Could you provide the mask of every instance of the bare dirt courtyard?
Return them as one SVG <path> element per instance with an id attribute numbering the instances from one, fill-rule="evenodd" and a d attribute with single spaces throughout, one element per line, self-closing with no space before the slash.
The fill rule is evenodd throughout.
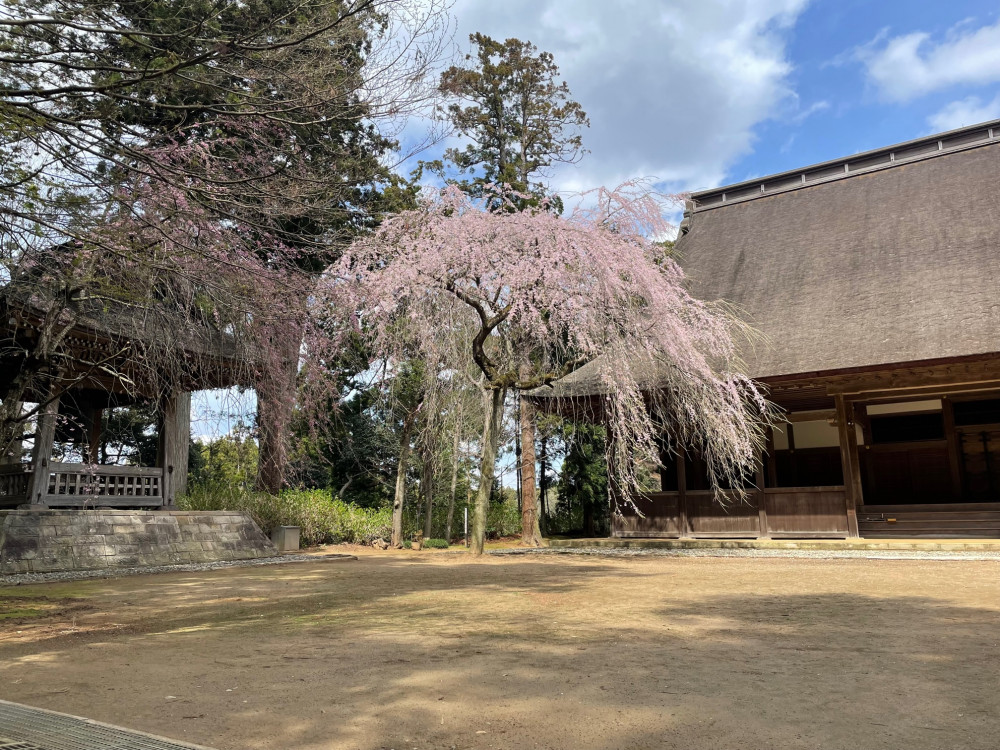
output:
<path id="1" fill-rule="evenodd" d="M 996 748 L 1000 742 L 1000 563 L 968 561 L 529 556 L 469 560 L 463 554 L 365 553 L 358 559 L 14 587 L 0 590 L 0 697 L 229 750 L 492 748 L 713 748 Z"/>

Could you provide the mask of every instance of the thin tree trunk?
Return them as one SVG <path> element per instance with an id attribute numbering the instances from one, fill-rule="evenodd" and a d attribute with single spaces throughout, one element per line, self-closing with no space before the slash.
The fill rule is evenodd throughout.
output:
<path id="1" fill-rule="evenodd" d="M 424 539 L 432 538 L 433 514 L 434 480 L 434 439 L 429 435 L 425 443 L 422 469 L 421 490 L 424 496 L 424 507 L 425 511 L 424 526 Z"/>
<path id="2" fill-rule="evenodd" d="M 409 438 L 415 416 L 415 412 L 407 416 L 404 422 L 400 445 L 400 451 L 398 460 L 392 520 L 391 546 L 395 548 L 402 547 L 402 535 L 403 508 L 405 497 L 405 483 L 410 449 Z"/>
<path id="3" fill-rule="evenodd" d="M 23 452 L 23 426 L 19 420 L 23 409 L 23 401 L 13 399 L 9 405 L 11 416 L 10 422 L 11 426 L 11 438 L 7 441 L 0 440 L 0 446 L 3 446 L 4 442 L 8 443 L 4 450 L 0 451 L 0 465 L 13 464 L 20 464 Z"/>
<path id="4" fill-rule="evenodd" d="M 480 465 L 480 480 L 475 502 L 472 524 L 470 545 L 472 553 L 478 556 L 483 554 L 489 505 L 494 480 L 495 466 L 505 395 L 505 389 L 497 388 L 489 391 L 485 394 L 486 408 L 486 415 L 482 445 L 482 453 Z"/>
<path id="5" fill-rule="evenodd" d="M 352 484 L 354 477 L 348 477 L 347 481 L 341 486 L 336 495 L 337 498 L 343 500 L 346 492 L 349 487 Z"/>
<path id="6" fill-rule="evenodd" d="M 522 519 L 522 546 L 538 546 L 541 542 L 537 506 L 535 460 L 535 409 L 531 401 L 521 398 L 519 415 L 521 442 Z"/>
<path id="7" fill-rule="evenodd" d="M 539 520 L 540 532 L 544 537 L 548 532 L 547 525 L 548 525 L 546 504 L 547 484 L 547 454 L 548 440 L 547 436 L 543 433 L 540 443 L 539 468 L 540 468 L 539 485 L 540 494 L 539 501 Z"/>
<path id="8" fill-rule="evenodd" d="M 462 423 L 462 403 L 460 400 L 457 409 L 456 421 L 454 430 L 450 487 L 449 502 L 445 534 L 445 538 L 450 544 L 452 537 L 452 532 L 456 497 L 459 462 L 459 454 Z"/>

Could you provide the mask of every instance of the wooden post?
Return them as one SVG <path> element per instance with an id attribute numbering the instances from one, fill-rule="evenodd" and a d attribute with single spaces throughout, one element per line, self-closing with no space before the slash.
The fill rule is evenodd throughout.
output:
<path id="1" fill-rule="evenodd" d="M 861 426 L 864 445 L 865 463 L 865 473 L 870 493 L 876 487 L 875 468 L 871 447 L 873 445 L 871 425 L 871 420 L 867 412 L 867 404 L 855 403 L 853 414 L 857 424 Z"/>
<path id="2" fill-rule="evenodd" d="M 32 473 L 28 487 L 28 502 L 35 507 L 46 507 L 45 497 L 48 493 L 48 487 L 51 470 L 50 466 L 60 399 L 57 395 L 45 406 L 38 413 L 32 453 Z"/>
<path id="3" fill-rule="evenodd" d="M 764 456 L 761 454 L 761 459 L 756 467 L 755 476 L 756 487 L 755 494 L 757 500 L 758 506 L 759 538 L 769 538 L 769 533 L 766 508 L 766 501 L 764 471 Z"/>
<path id="4" fill-rule="evenodd" d="M 961 501 L 963 497 L 961 451 L 958 434 L 956 428 L 954 416 L 954 404 L 950 398 L 942 397 L 942 411 L 944 432 L 947 442 L 953 501 Z"/>
<path id="5" fill-rule="evenodd" d="M 852 417 L 853 409 L 849 410 L 847 402 L 842 394 L 835 394 L 837 421 L 845 491 L 848 528 L 848 537 L 857 538 L 859 534 L 856 508 L 863 503 L 860 473 L 857 455 L 857 440 L 854 422 Z"/>
<path id="6" fill-rule="evenodd" d="M 97 464 L 99 461 L 99 452 L 102 427 L 102 422 L 103 410 L 95 407 L 89 412 L 89 423 L 87 426 L 87 450 L 85 458 L 89 464 Z"/>
<path id="7" fill-rule="evenodd" d="M 165 506 L 171 506 L 175 504 L 176 497 L 186 492 L 190 430 L 191 393 L 184 391 L 172 391 L 160 404 L 160 428 L 158 448 L 157 466 L 164 469 L 162 492 Z"/>

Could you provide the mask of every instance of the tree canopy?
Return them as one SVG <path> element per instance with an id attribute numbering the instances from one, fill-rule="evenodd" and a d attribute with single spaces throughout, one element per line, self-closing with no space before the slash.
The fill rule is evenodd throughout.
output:
<path id="1" fill-rule="evenodd" d="M 392 119 L 404 116 L 434 90 L 428 75 L 443 49 L 445 19 L 436 0 L 419 9 L 404 0 L 342 0 L 206 3 L 195 0 L 116 3 L 103 0 L 18 0 L 0 9 L 0 256 L 4 304 L 31 310 L 41 332 L 10 347 L 19 372 L 0 391 L 0 431 L 10 437 L 31 414 L 18 408 L 25 392 L 56 392 L 73 387 L 64 363 L 75 355 L 64 343 L 75 322 L 85 318 L 115 337 L 119 358 L 96 363 L 126 391 L 145 379 L 145 393 L 177 383 L 226 359 L 227 380 L 287 397 L 289 388 L 268 379 L 297 365 L 299 341 L 310 337 L 313 352 L 323 351 L 325 333 L 311 327 L 304 303 L 314 277 L 356 232 L 369 230 L 399 192 L 383 158 L 394 145 Z M 140 364 L 136 372 L 115 371 L 122 358 Z"/>
<path id="2" fill-rule="evenodd" d="M 466 56 L 466 65 L 451 67 L 441 75 L 439 90 L 450 100 L 446 110 L 448 120 L 455 130 L 470 142 L 463 147 L 448 149 L 444 156 L 463 175 L 457 182 L 466 192 L 481 198 L 487 185 L 506 185 L 514 193 L 539 200 L 549 193 L 541 179 L 553 164 L 576 162 L 584 153 L 580 130 L 590 124 L 580 104 L 571 99 L 568 84 L 558 79 L 559 71 L 550 52 L 539 51 L 532 43 L 512 38 L 501 42 L 479 33 L 469 36 L 476 52 Z"/>

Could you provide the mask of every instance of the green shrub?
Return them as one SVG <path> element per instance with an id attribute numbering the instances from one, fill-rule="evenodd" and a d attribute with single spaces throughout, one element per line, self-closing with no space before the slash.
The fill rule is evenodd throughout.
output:
<path id="1" fill-rule="evenodd" d="M 506 501 L 501 503 L 492 504 L 488 510 L 487 519 L 487 538 L 499 538 L 519 535 L 521 533 L 522 521 L 521 514 L 515 502 Z"/>
<path id="2" fill-rule="evenodd" d="M 408 539 L 402 541 L 402 545 L 404 549 L 411 549 L 412 547 L 412 541 Z"/>
<path id="3" fill-rule="evenodd" d="M 190 493 L 177 501 L 181 509 L 202 511 L 221 510 L 247 511 L 265 533 L 279 526 L 299 526 L 302 546 L 343 542 L 366 544 L 376 539 L 389 539 L 391 535 L 391 509 L 364 509 L 333 497 L 329 490 L 286 490 L 278 496 L 249 491 L 217 482 L 193 487 Z"/>
<path id="4" fill-rule="evenodd" d="M 424 541 L 423 546 L 427 548 L 440 549 L 445 549 L 450 546 L 448 541 L 444 539 L 431 538 Z"/>

